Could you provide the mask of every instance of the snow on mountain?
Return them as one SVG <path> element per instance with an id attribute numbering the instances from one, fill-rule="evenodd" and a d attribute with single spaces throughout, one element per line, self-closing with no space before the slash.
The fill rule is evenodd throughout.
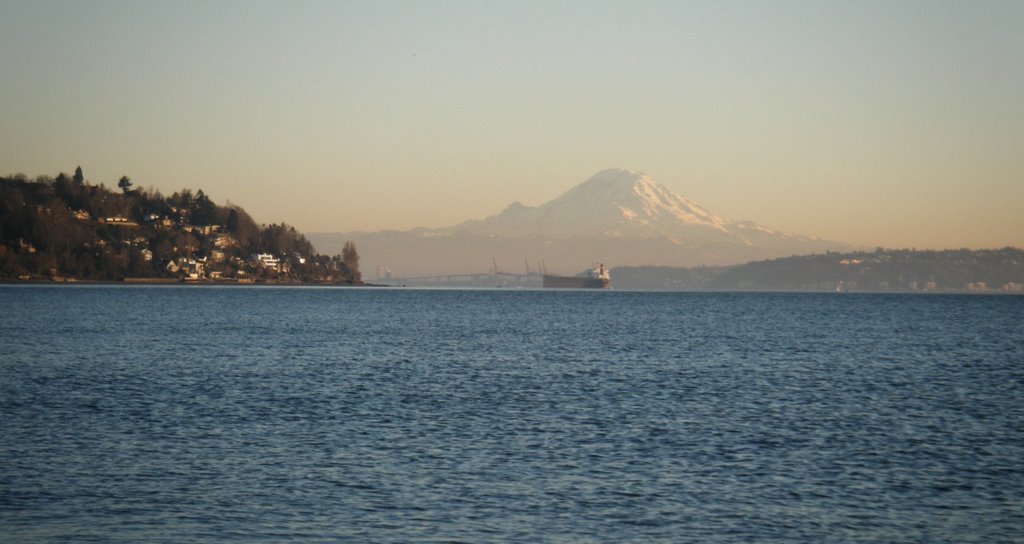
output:
<path id="1" fill-rule="evenodd" d="M 719 217 L 658 183 L 645 173 L 609 168 L 544 204 L 534 207 L 515 202 L 499 213 L 481 220 L 471 220 L 449 228 L 367 233 L 307 234 L 320 252 L 337 253 L 346 239 L 357 243 L 366 271 L 381 266 L 393 270 L 399 277 L 487 271 L 495 264 L 511 270 L 522 269 L 525 263 L 545 262 L 548 269 L 572 274 L 602 260 L 608 266 L 662 265 L 667 266 L 726 265 L 792 255 L 849 250 L 851 246 L 810 237 L 786 235 L 750 222 L 735 222 Z"/>
<path id="2" fill-rule="evenodd" d="M 559 239 L 579 237 L 622 238 L 644 238 L 665 237 L 682 240 L 703 240 L 730 239 L 745 244 L 751 243 L 742 236 L 748 230 L 761 228 L 727 221 L 656 182 L 648 174 L 621 169 L 607 169 L 551 201 L 538 207 L 528 207 L 516 202 L 500 213 L 480 221 L 469 221 L 444 231 L 505 237 L 538 236 Z"/>

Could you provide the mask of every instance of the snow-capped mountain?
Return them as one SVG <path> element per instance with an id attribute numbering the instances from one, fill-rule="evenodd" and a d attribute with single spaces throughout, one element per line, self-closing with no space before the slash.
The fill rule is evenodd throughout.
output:
<path id="1" fill-rule="evenodd" d="M 667 237 L 683 242 L 687 240 L 734 239 L 741 243 L 750 243 L 742 237 L 752 229 L 763 234 L 778 234 L 749 224 L 731 222 L 713 214 L 655 181 L 647 174 L 621 169 L 607 169 L 551 201 L 538 207 L 528 207 L 516 202 L 499 214 L 480 221 L 469 221 L 446 231 L 506 237 L 541 236 L 557 239 L 580 237 L 621 238 L 642 238 Z"/>
<path id="2" fill-rule="evenodd" d="M 669 266 L 725 265 L 799 254 L 851 249 L 850 245 L 801 236 L 791 236 L 748 222 L 731 221 L 715 215 L 657 182 L 644 173 L 609 168 L 544 204 L 532 208 L 516 202 L 500 213 L 481 220 L 471 220 L 448 228 L 368 233 L 308 234 L 320 252 L 337 253 L 346 239 L 356 242 L 362 257 L 364 271 L 386 266 L 399 277 L 486 272 L 495 264 L 507 271 L 524 272 L 524 264 L 544 262 L 548 270 L 572 274 L 601 261 L 610 266 L 664 265 Z"/>

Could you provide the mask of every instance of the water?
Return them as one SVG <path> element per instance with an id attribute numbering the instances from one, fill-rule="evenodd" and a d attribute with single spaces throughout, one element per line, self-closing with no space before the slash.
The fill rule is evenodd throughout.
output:
<path id="1" fill-rule="evenodd" d="M 44 287 L 6 286 L 0 294 L 0 540 L 14 542 L 301 542 L 665 541 L 680 542 L 1024 542 L 1024 297 L 818 294 L 709 294 L 519 291 L 430 291 L 320 288 Z"/>

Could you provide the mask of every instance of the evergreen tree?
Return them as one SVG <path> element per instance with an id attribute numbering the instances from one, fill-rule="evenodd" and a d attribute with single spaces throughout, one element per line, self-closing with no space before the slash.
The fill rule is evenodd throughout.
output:
<path id="1" fill-rule="evenodd" d="M 226 228 L 229 233 L 233 234 L 237 234 L 239 225 L 239 220 L 238 213 L 236 209 L 233 208 L 229 210 L 226 222 Z"/>
<path id="2" fill-rule="evenodd" d="M 200 188 L 197 192 L 194 199 L 190 203 L 190 219 L 193 224 L 200 225 L 210 225 L 218 223 L 218 212 L 217 207 Z"/>
<path id="3" fill-rule="evenodd" d="M 83 172 L 80 166 L 78 166 L 75 171 L 73 179 L 75 185 L 79 186 L 83 185 L 84 181 L 84 177 Z"/>
<path id="4" fill-rule="evenodd" d="M 354 243 L 351 241 L 346 241 L 342 251 L 342 262 L 348 270 L 349 280 L 353 283 L 361 283 L 361 273 L 359 269 L 359 256 Z"/>
<path id="5" fill-rule="evenodd" d="M 130 190 L 133 183 L 128 176 L 122 176 L 118 182 L 118 186 L 126 195 Z"/>

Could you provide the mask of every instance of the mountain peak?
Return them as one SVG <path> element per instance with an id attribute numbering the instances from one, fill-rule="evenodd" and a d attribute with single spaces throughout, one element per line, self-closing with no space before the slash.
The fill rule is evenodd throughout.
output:
<path id="1" fill-rule="evenodd" d="M 616 224 L 615 228 L 602 228 L 605 235 L 617 236 L 628 235 L 669 235 L 683 227 L 704 227 L 725 233 L 729 222 L 708 212 L 694 202 L 680 196 L 661 184 L 645 173 L 626 169 L 606 169 L 542 207 L 585 209 L 598 216 L 603 216 L 601 223 L 607 227 L 610 219 Z"/>
<path id="2" fill-rule="evenodd" d="M 573 195 L 574 199 L 581 194 L 595 194 L 612 198 L 636 193 L 643 187 L 654 183 L 652 179 L 645 173 L 624 169 L 607 169 L 597 173 L 562 196 Z"/>
<path id="3" fill-rule="evenodd" d="M 631 186 L 642 180 L 650 180 L 650 176 L 642 172 L 619 168 L 610 168 L 599 172 L 580 185 L 582 186 L 593 185 L 600 186 L 629 185 Z"/>
<path id="4" fill-rule="evenodd" d="M 588 265 L 596 259 L 617 264 L 688 266 L 699 264 L 731 264 L 780 256 L 843 248 L 842 244 L 783 234 L 748 222 L 733 222 L 712 214 L 642 172 L 617 168 L 601 171 L 552 200 L 534 207 L 515 202 L 496 215 L 442 229 L 422 229 L 405 233 L 372 234 L 356 238 L 357 243 L 365 239 L 365 247 L 377 247 L 377 262 L 397 270 L 444 273 L 471 270 L 479 263 L 493 263 L 494 256 L 544 262 L 553 269 L 571 271 Z"/>
<path id="5" fill-rule="evenodd" d="M 622 238 L 646 238 L 657 237 L 684 238 L 731 235 L 728 228 L 729 222 L 709 213 L 698 205 L 678 195 L 643 172 L 618 168 L 603 170 L 549 202 L 537 207 L 529 207 L 514 203 L 498 214 L 481 221 L 470 221 L 452 229 L 464 232 L 510 237 L 535 235 L 560 239 L 579 237 Z"/>

